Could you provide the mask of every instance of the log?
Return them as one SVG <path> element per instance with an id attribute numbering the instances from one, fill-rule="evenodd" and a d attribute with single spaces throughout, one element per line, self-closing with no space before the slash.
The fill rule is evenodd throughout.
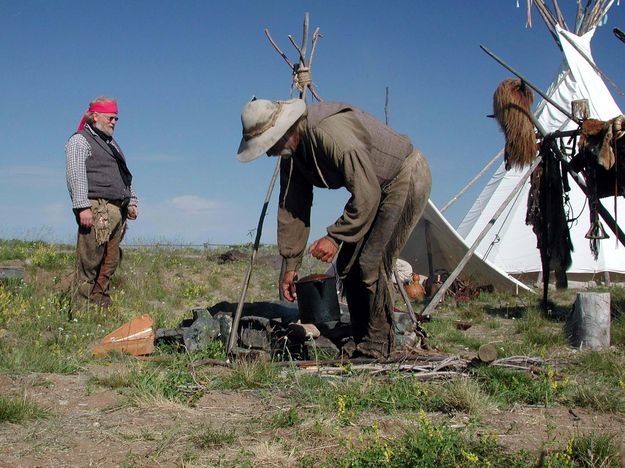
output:
<path id="1" fill-rule="evenodd" d="M 571 346 L 582 349 L 601 349 L 610 346 L 610 326 L 611 322 L 610 309 L 610 293 L 581 292 L 577 294 L 573 309 L 567 321 L 565 329 Z"/>
<path id="2" fill-rule="evenodd" d="M 487 363 L 491 363 L 497 359 L 497 350 L 495 345 L 489 343 L 481 345 L 478 351 L 478 357 L 481 362 Z"/>

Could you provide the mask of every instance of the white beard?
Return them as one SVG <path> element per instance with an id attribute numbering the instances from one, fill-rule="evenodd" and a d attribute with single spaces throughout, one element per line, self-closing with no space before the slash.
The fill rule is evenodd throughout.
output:
<path id="1" fill-rule="evenodd" d="M 99 130 L 109 137 L 111 137 L 113 136 L 113 132 L 109 127 L 98 122 L 96 123 L 94 123 L 95 128 Z"/>

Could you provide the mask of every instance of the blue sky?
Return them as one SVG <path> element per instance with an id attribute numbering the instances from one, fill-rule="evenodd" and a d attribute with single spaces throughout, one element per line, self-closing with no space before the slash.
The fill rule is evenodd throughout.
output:
<path id="1" fill-rule="evenodd" d="M 535 10 L 533 29 L 526 28 L 526 2 L 513 0 L 385 1 L 161 1 L 133 0 L 101 2 L 6 0 L 0 1 L 0 89 L 1 115 L 0 180 L 0 238 L 38 239 L 74 243 L 75 226 L 64 174 L 64 146 L 92 97 L 106 94 L 119 99 L 120 117 L 115 135 L 126 155 L 140 201 L 139 219 L 131 224 L 126 243 L 238 243 L 251 241 L 276 160 L 263 157 L 244 165 L 234 158 L 241 134 L 240 110 L 251 96 L 282 100 L 290 97 L 290 72 L 264 36 L 265 27 L 293 61 L 296 55 L 286 36 L 291 33 L 300 41 L 304 12 L 309 12 L 311 31 L 318 26 L 321 33 L 313 65 L 313 77 L 322 99 L 348 102 L 384 119 L 385 88 L 389 88 L 389 124 L 399 132 L 408 134 L 429 160 L 433 175 L 432 200 L 441 207 L 497 153 L 504 140 L 494 121 L 485 117 L 491 112 L 492 93 L 501 80 L 511 75 L 478 48 L 483 43 L 545 91 L 561 62 L 561 54 Z M 592 45 L 595 61 L 612 80 L 625 89 L 625 45 L 612 35 L 612 27 L 625 28 L 625 6 L 614 5 L 604 27 L 598 28 Z M 347 192 L 318 190 L 314 196 L 312 242 L 340 215 Z M 446 213 L 452 224 L 457 225 L 487 178 Z M 261 240 L 275 243 L 276 190 L 271 201 Z M 561 0 L 567 20 L 573 21 L 574 0 Z M 624 108 L 623 98 L 611 89 L 619 107 Z"/>

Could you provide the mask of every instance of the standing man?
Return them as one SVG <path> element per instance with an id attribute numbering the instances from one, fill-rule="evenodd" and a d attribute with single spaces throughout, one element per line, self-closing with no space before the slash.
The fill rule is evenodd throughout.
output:
<path id="1" fill-rule="evenodd" d="M 400 135 L 370 115 L 348 104 L 324 101 L 307 107 L 303 100 L 295 99 L 286 101 L 252 100 L 242 111 L 243 138 L 237 156 L 240 161 L 250 161 L 263 154 L 281 157 L 280 192 L 278 216 L 278 248 L 286 263 L 286 271 L 280 285 L 285 299 L 295 301 L 295 284 L 308 239 L 314 186 L 335 189 L 344 187 L 352 194 L 337 221 L 327 228 L 327 235 L 313 242 L 307 251 L 318 259 L 330 263 L 338 251 L 337 270 L 342 280 L 351 318 L 352 338 L 343 347 L 343 352 L 351 357 L 362 356 L 376 358 L 387 357 L 393 347 L 393 300 L 390 277 L 395 260 L 424 209 L 431 191 L 431 175 L 427 162 L 406 136 Z"/>
<path id="2" fill-rule="evenodd" d="M 76 132 L 68 141 L 65 147 L 67 184 L 72 202 L 72 206 L 78 226 L 78 234 L 73 299 L 81 305 L 93 304 L 105 308 L 111 304 L 109 292 L 111 278 L 121 260 L 120 244 L 126 227 L 126 219 L 136 220 L 138 213 L 138 201 L 131 184 L 132 176 L 126 165 L 125 158 L 113 135 L 118 118 L 118 109 L 116 100 L 106 97 L 98 97 L 91 102 L 80 123 Z"/>

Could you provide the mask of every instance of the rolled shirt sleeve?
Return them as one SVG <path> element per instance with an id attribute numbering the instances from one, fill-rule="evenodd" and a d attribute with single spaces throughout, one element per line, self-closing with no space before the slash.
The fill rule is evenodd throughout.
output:
<path id="1" fill-rule="evenodd" d="M 129 206 L 133 206 L 138 207 L 139 202 L 135 191 L 132 185 L 131 184 L 130 191 L 130 195 L 131 193 L 130 199 Z"/>

